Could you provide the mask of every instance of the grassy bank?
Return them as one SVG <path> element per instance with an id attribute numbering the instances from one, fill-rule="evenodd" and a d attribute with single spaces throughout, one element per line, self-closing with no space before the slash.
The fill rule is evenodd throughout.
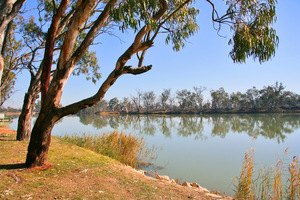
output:
<path id="1" fill-rule="evenodd" d="M 28 142 L 23 142 L 15 141 L 15 133 L 8 133 L 1 129 L 0 136 L 0 199 L 221 199 L 222 197 L 211 194 L 201 191 L 196 188 L 190 188 L 155 179 L 145 176 L 134 169 L 130 167 L 123 165 L 119 162 L 108 157 L 69 143 L 53 136 L 48 156 L 48 160 L 50 165 L 45 168 L 26 169 L 22 168 L 26 157 Z"/>

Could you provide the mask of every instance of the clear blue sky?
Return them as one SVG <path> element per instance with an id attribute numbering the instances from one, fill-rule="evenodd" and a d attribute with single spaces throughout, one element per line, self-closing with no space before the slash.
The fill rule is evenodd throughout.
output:
<path id="1" fill-rule="evenodd" d="M 191 38 L 184 49 L 179 52 L 173 52 L 171 46 L 165 44 L 163 35 L 155 41 L 154 47 L 147 51 L 144 65 L 153 64 L 153 69 L 144 74 L 136 76 L 130 75 L 124 75 L 110 88 L 105 97 L 108 100 L 114 97 L 129 97 L 136 94 L 136 90 L 147 91 L 154 91 L 158 96 L 164 89 L 171 88 L 174 96 L 177 90 L 186 89 L 190 90 L 195 86 L 204 86 L 208 88 L 204 95 L 209 99 L 209 91 L 212 89 L 216 90 L 222 87 L 229 93 L 239 91 L 244 92 L 255 85 L 260 90 L 263 86 L 272 85 L 277 81 L 281 82 L 285 85 L 287 90 L 300 94 L 300 26 L 299 22 L 300 18 L 300 0 L 279 0 L 277 7 L 277 21 L 275 25 L 280 41 L 275 57 L 266 63 L 260 64 L 249 58 L 245 64 L 234 64 L 229 55 L 231 47 L 226 44 L 232 35 L 228 27 L 224 26 L 220 33 L 223 37 L 219 37 L 213 27 L 211 20 L 211 9 L 208 3 L 203 0 L 198 0 L 197 5 L 201 11 L 198 19 L 200 27 L 199 32 Z M 84 77 L 71 77 L 66 85 L 61 102 L 64 105 L 74 102 L 93 95 L 98 89 L 103 81 L 112 70 L 117 59 L 128 47 L 131 43 L 133 39 L 133 35 L 129 33 L 118 34 L 122 41 L 114 37 L 108 36 L 98 39 L 102 43 L 91 48 L 96 51 L 99 62 L 101 68 L 102 78 L 96 85 L 90 81 L 86 81 Z M 28 87 L 29 81 L 29 74 L 25 70 L 18 78 L 15 88 L 18 91 L 3 105 L 21 109 L 24 95 Z M 223 2 L 216 1 L 218 10 L 224 10 Z M 131 62 L 132 66 L 136 66 L 136 62 Z"/>

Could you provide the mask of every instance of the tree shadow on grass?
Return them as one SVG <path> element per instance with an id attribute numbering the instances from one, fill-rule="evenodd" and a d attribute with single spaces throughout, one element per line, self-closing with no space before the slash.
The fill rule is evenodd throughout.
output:
<path id="1" fill-rule="evenodd" d="M 22 169 L 26 168 L 25 163 L 17 163 L 19 164 L 14 164 L 0 165 L 0 170 L 3 169 L 9 170 L 12 169 Z"/>

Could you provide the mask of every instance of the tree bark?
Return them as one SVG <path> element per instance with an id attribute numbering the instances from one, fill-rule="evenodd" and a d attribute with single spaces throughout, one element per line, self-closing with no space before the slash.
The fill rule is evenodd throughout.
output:
<path id="1" fill-rule="evenodd" d="M 41 70 L 39 70 L 36 75 L 32 75 L 30 84 L 27 93 L 25 94 L 21 113 L 18 120 L 17 137 L 16 139 L 20 141 L 26 140 L 30 138 L 31 132 L 31 125 L 33 113 L 34 105 L 39 94 L 40 90 L 40 86 Z"/>
<path id="2" fill-rule="evenodd" d="M 17 138 L 15 138 L 19 141 L 21 141 L 29 139 L 31 134 L 31 124 L 33 113 L 33 109 L 35 100 L 32 97 L 32 96 L 27 93 L 26 92 L 24 99 L 22 110 L 20 115 L 18 119 Z"/>
<path id="3" fill-rule="evenodd" d="M 41 112 L 35 124 L 31 133 L 31 138 L 29 143 L 27 156 L 25 165 L 29 168 L 37 166 L 42 166 L 47 164 L 47 156 L 51 141 L 51 132 L 56 121 L 57 117 L 53 114 L 44 115 L 46 114 Z"/>

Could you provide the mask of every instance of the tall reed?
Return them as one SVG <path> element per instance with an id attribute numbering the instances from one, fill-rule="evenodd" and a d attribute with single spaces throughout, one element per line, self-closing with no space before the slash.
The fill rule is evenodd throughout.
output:
<path id="1" fill-rule="evenodd" d="M 235 192 L 235 197 L 239 199 L 246 199 L 253 200 L 257 199 L 264 200 L 279 200 L 283 199 L 294 200 L 300 200 L 300 157 L 294 157 L 292 162 L 288 166 L 285 162 L 285 157 L 288 153 L 288 149 L 286 149 L 282 158 L 277 157 L 277 163 L 272 167 L 266 170 L 264 168 L 259 171 L 256 179 L 253 178 L 254 164 L 254 151 L 251 147 L 251 149 L 245 153 L 245 157 L 242 163 L 243 167 L 241 171 L 240 175 L 237 179 L 236 191 Z"/>
<path id="2" fill-rule="evenodd" d="M 299 198 L 300 200 L 300 158 L 295 156 L 294 155 L 293 160 L 289 166 L 288 167 L 289 175 L 288 182 L 288 186 L 289 190 L 287 192 L 287 199 L 291 200 Z"/>
<path id="3" fill-rule="evenodd" d="M 66 141 L 77 145 L 81 147 L 87 148 L 101 154 L 106 155 L 123 163 L 132 167 L 136 167 L 139 161 L 144 161 L 150 157 L 154 153 L 154 149 L 149 149 L 143 139 L 136 136 L 126 134 L 122 132 L 115 131 L 108 133 L 104 133 L 101 135 L 95 135 L 91 136 L 90 134 L 84 134 L 80 136 L 78 135 L 66 135 L 62 138 Z"/>
<path id="4" fill-rule="evenodd" d="M 252 189 L 251 190 L 253 180 L 252 179 L 254 167 L 254 153 L 255 149 L 252 149 L 252 148 L 246 152 L 245 155 L 244 160 L 242 163 L 243 167 L 241 170 L 241 171 L 240 175 L 238 179 L 238 183 L 236 187 L 235 195 L 237 198 L 246 199 L 252 199 L 253 195 L 254 195 Z"/>

